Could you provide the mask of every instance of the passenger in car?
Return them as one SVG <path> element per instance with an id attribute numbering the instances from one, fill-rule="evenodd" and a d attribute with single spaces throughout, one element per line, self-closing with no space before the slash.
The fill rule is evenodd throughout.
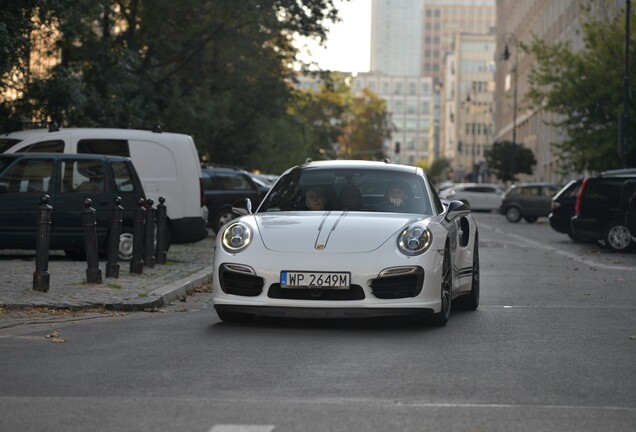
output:
<path id="1" fill-rule="evenodd" d="M 404 182 L 399 180 L 395 180 L 390 182 L 388 186 L 386 191 L 385 196 L 388 202 L 395 207 L 399 209 L 402 208 L 406 208 L 407 204 L 407 201 L 410 197 L 410 189 L 408 185 Z"/>
<path id="2" fill-rule="evenodd" d="M 363 202 L 361 194 L 358 188 L 352 185 L 348 185 L 343 187 L 340 193 L 339 198 L 342 210 L 354 211 L 363 209 Z"/>
<path id="3" fill-rule="evenodd" d="M 308 210 L 325 210 L 327 203 L 327 197 L 324 189 L 320 186 L 312 186 L 306 191 L 305 198 L 305 203 Z"/>

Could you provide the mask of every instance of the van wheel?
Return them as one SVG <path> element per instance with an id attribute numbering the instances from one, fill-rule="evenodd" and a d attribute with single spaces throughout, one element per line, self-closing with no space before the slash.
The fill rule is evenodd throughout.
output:
<path id="1" fill-rule="evenodd" d="M 604 231 L 603 239 L 605 244 L 611 251 L 622 252 L 629 250 L 631 248 L 632 244 L 631 236 L 626 226 L 621 221 L 613 221 L 608 223 Z"/>
<path id="2" fill-rule="evenodd" d="M 212 228 L 214 232 L 218 234 L 220 228 L 228 222 L 236 218 L 238 216 L 229 208 L 224 208 L 215 214 L 214 218 L 212 222 Z"/>
<path id="3" fill-rule="evenodd" d="M 507 220 L 512 223 L 516 223 L 519 222 L 522 216 L 519 208 L 515 206 L 510 206 L 506 211 L 505 215 Z"/>

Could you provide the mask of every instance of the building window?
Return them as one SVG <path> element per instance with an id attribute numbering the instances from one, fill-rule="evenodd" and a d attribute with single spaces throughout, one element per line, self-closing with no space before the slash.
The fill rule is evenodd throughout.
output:
<path id="1" fill-rule="evenodd" d="M 396 100 L 394 101 L 395 107 L 395 113 L 401 114 L 403 111 L 402 101 L 400 100 Z"/>
<path id="2" fill-rule="evenodd" d="M 417 106 L 416 101 L 414 100 L 408 100 L 407 103 L 407 113 L 410 114 L 416 114 Z"/>
<path id="3" fill-rule="evenodd" d="M 395 85 L 395 94 L 400 95 L 403 93 L 403 83 L 401 82 L 396 82 Z"/>
<path id="4" fill-rule="evenodd" d="M 382 84 L 382 93 L 383 95 L 387 95 L 390 93 L 389 86 L 389 82 L 387 81 L 383 81 Z"/>
<path id="5" fill-rule="evenodd" d="M 409 82 L 408 85 L 408 94 L 411 95 L 415 95 L 416 93 L 416 83 L 414 82 Z"/>
<path id="6" fill-rule="evenodd" d="M 421 108 L 420 113 L 423 114 L 429 114 L 430 112 L 430 104 L 428 100 L 422 100 L 421 103 Z"/>

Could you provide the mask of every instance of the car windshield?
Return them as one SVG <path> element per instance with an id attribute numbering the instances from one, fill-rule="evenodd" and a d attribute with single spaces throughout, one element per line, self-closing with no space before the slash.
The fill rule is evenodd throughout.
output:
<path id="1" fill-rule="evenodd" d="M 415 174 L 381 169 L 347 168 L 299 168 L 289 172 L 278 181 L 258 210 L 259 213 L 266 212 L 327 210 L 395 212 L 422 214 L 432 214 L 431 203 L 423 178 Z"/>
<path id="2" fill-rule="evenodd" d="M 21 141 L 20 139 L 4 138 L 0 138 L 0 153 L 3 153 L 10 148 Z"/>

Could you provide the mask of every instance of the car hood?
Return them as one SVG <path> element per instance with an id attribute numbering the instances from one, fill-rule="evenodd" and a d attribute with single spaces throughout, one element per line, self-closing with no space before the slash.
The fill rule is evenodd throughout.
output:
<path id="1" fill-rule="evenodd" d="M 280 214 L 259 214 L 253 215 L 261 239 L 265 247 L 270 250 L 279 252 L 302 253 L 323 250 L 333 253 L 360 253 L 372 251 L 379 248 L 384 243 L 393 239 L 404 226 L 424 218 L 420 215 L 393 213 L 376 213 L 333 211 L 325 212 L 295 212 Z"/>

